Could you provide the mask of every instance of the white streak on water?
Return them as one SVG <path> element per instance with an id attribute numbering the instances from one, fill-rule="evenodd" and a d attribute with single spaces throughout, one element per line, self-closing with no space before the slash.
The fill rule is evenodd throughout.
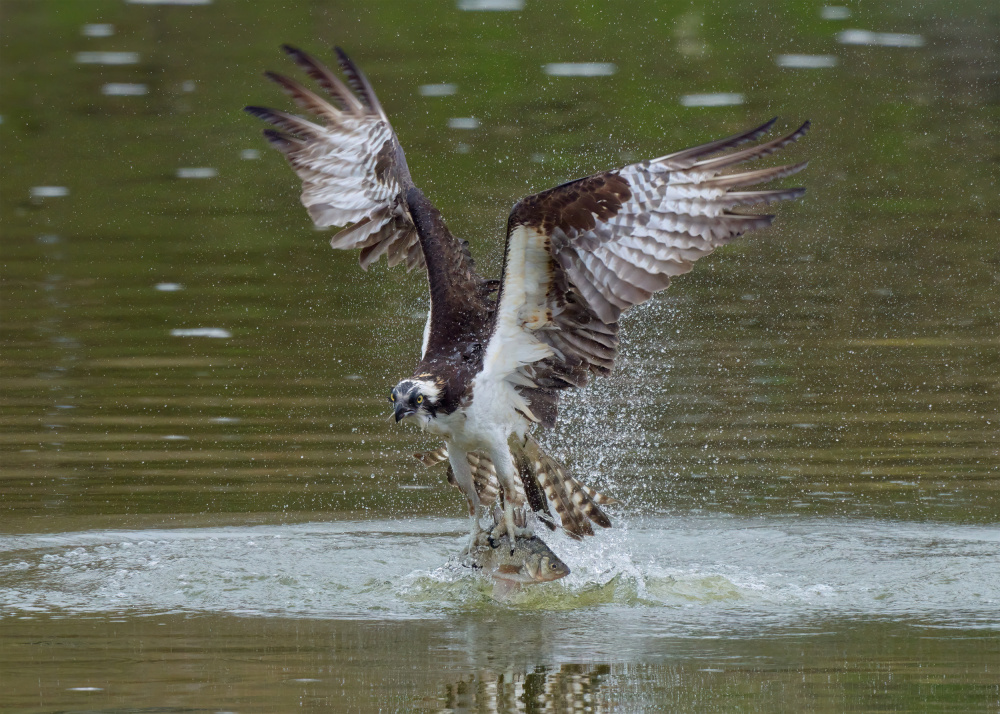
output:
<path id="1" fill-rule="evenodd" d="M 457 9 L 464 11 L 521 11 L 524 7 L 524 0 L 458 0 Z"/>
<path id="2" fill-rule="evenodd" d="M 856 45 L 870 45 L 906 48 L 917 48 L 923 46 L 924 42 L 923 37 L 919 35 L 898 33 L 883 33 L 864 30 L 853 29 L 840 32 L 837 39 L 841 44 Z"/>
<path id="3" fill-rule="evenodd" d="M 480 124 L 479 120 L 473 117 L 455 117 L 448 119 L 448 127 L 452 129 L 465 130 L 473 130 L 478 128 Z"/>
<path id="4" fill-rule="evenodd" d="M 154 286 L 154 289 L 165 292 L 171 292 L 183 290 L 184 288 L 183 284 L 177 283 L 173 283 L 165 282 L 163 283 L 159 283 Z"/>
<path id="5" fill-rule="evenodd" d="M 230 331 L 222 328 L 204 327 L 199 328 L 186 328 L 172 329 L 170 332 L 171 336 L 180 337 L 201 337 L 223 339 L 233 337 Z"/>
<path id="6" fill-rule="evenodd" d="M 827 20 L 846 20 L 852 16 L 851 10 L 847 7 L 843 6 L 824 6 L 821 10 L 821 18 Z"/>
<path id="7" fill-rule="evenodd" d="M 209 167 L 195 167 L 191 168 L 179 168 L 176 172 L 176 177 L 183 179 L 204 179 L 213 178 L 218 175 L 217 169 Z"/>
<path id="8" fill-rule="evenodd" d="M 101 93 L 106 96 L 142 96 L 148 94 L 148 88 L 145 84 L 135 83 L 107 83 L 101 87 Z"/>
<path id="9" fill-rule="evenodd" d="M 45 198 L 64 197 L 69 195 L 69 188 L 62 186 L 38 186 L 30 188 L 30 196 L 33 198 Z"/>
<path id="10" fill-rule="evenodd" d="M 687 107 L 708 107 L 740 105 L 744 103 L 744 95 L 739 93 L 706 93 L 704 94 L 697 94 L 683 95 L 680 99 L 681 105 Z"/>
<path id="11" fill-rule="evenodd" d="M 114 25 L 105 23 L 95 23 L 93 24 L 86 24 L 81 27 L 81 32 L 82 36 L 100 38 L 112 36 L 115 30 Z"/>
<path id="12" fill-rule="evenodd" d="M 136 52 L 112 51 L 86 51 L 76 53 L 75 57 L 75 61 L 80 64 L 124 65 L 135 64 L 140 61 L 140 55 Z"/>
<path id="13" fill-rule="evenodd" d="M 545 74 L 552 76 L 566 77 L 577 76 L 582 77 L 605 76 L 610 76 L 616 74 L 617 68 L 614 63 L 600 62 L 568 62 L 566 63 L 552 63 L 543 65 L 543 70 Z"/>
<path id="14" fill-rule="evenodd" d="M 777 66 L 787 68 L 804 68 L 808 69 L 817 68 L 830 68 L 835 67 L 838 63 L 838 57 L 830 55 L 785 54 L 787 55 L 779 55 L 776 59 Z"/>
<path id="15" fill-rule="evenodd" d="M 441 83 L 439 84 L 431 84 L 421 85 L 419 88 L 420 95 L 428 97 L 441 97 L 453 95 L 457 92 L 457 85 L 449 83 Z"/>
<path id="16" fill-rule="evenodd" d="M 128 4 L 149 5 L 188 5 L 192 6 L 197 5 L 207 5 L 211 4 L 212 0 L 126 0 Z"/>

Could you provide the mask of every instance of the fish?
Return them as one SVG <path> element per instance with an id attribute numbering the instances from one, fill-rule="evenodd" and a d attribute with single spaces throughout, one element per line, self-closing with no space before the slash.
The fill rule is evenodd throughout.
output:
<path id="1" fill-rule="evenodd" d="M 493 598 L 499 600 L 505 599 L 525 585 L 545 583 L 560 579 L 570 574 L 570 568 L 537 536 L 515 538 L 513 550 L 510 545 L 509 537 L 505 535 L 498 540 L 492 540 L 484 533 L 477 546 L 470 554 L 472 567 L 480 570 L 494 581 Z"/>
<path id="2" fill-rule="evenodd" d="M 548 582 L 563 578 L 571 573 L 569 568 L 538 536 L 516 537 L 512 553 L 509 543 L 509 536 L 505 535 L 497 541 L 479 546 L 472 554 L 473 566 L 482 570 L 495 579 L 527 584 Z"/>

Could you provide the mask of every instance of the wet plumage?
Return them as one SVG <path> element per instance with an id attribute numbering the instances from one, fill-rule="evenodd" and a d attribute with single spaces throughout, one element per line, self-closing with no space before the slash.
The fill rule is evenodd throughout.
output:
<path id="1" fill-rule="evenodd" d="M 303 182 L 302 202 L 317 227 L 347 226 L 330 240 L 335 249 L 359 249 L 363 269 L 384 255 L 389 264 L 425 269 L 430 293 L 430 308 L 418 365 L 390 394 L 396 420 L 412 419 L 445 442 L 445 448 L 419 456 L 425 464 L 449 461 L 449 479 L 467 498 L 473 525 L 468 550 L 477 546 L 480 508 L 501 500 L 504 514 L 492 536 L 526 534 L 515 522 L 515 511 L 532 510 L 551 528 L 558 524 L 576 538 L 594 533 L 593 525 L 611 526 L 602 508 L 612 500 L 580 483 L 533 439 L 532 429 L 554 426 L 560 394 L 612 369 L 618 351 L 620 314 L 668 286 L 671 278 L 689 271 L 695 261 L 744 233 L 771 225 L 773 215 L 735 213 L 735 208 L 798 198 L 803 188 L 745 190 L 801 170 L 805 163 L 723 174 L 738 164 L 767 156 L 802 137 L 809 122 L 784 137 L 741 149 L 735 148 L 763 137 L 775 121 L 727 138 L 577 180 L 522 199 L 512 209 L 507 226 L 503 273 L 499 280 L 487 280 L 478 274 L 466 242 L 452 236 L 440 213 L 413 182 L 403 150 L 369 82 L 342 50 L 335 50 L 346 82 L 302 51 L 286 46 L 285 51 L 330 97 L 331 102 L 285 76 L 267 73 L 300 108 L 319 118 L 320 124 L 282 111 L 250 106 L 246 111 L 276 127 L 264 135 L 284 155 Z"/>

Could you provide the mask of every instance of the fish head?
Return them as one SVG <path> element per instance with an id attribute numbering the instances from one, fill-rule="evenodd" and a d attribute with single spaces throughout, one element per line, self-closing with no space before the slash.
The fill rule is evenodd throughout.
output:
<path id="1" fill-rule="evenodd" d="M 525 540 L 518 539 L 514 553 L 507 562 L 499 564 L 491 574 L 495 579 L 527 584 L 550 582 L 564 577 L 570 573 L 570 568 L 538 538 L 533 537 Z M 505 547 L 502 539 L 499 549 Z"/>
<path id="2" fill-rule="evenodd" d="M 548 582 L 560 579 L 570 574 L 570 568 L 553 553 L 546 555 L 536 555 L 526 560 L 524 567 L 531 577 L 531 582 Z"/>

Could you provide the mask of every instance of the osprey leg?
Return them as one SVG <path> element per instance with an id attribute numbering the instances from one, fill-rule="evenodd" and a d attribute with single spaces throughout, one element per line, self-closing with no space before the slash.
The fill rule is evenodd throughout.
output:
<path id="1" fill-rule="evenodd" d="M 503 493 L 503 521 L 497 524 L 491 533 L 491 538 L 495 541 L 502 537 L 504 533 L 508 534 L 512 554 L 514 550 L 516 536 L 532 535 L 530 529 L 518 527 L 515 521 L 515 507 L 524 508 L 523 493 L 523 489 L 519 492 L 517 488 L 517 471 L 508 447 L 499 452 L 492 452 L 491 456 Z"/>
<path id="2" fill-rule="evenodd" d="M 471 522 L 470 539 L 464 551 L 471 554 L 477 546 L 477 540 L 481 531 L 479 520 L 479 509 L 480 501 L 468 460 L 467 453 L 448 444 L 448 456 L 456 484 L 466 497 L 468 502 Z"/>

